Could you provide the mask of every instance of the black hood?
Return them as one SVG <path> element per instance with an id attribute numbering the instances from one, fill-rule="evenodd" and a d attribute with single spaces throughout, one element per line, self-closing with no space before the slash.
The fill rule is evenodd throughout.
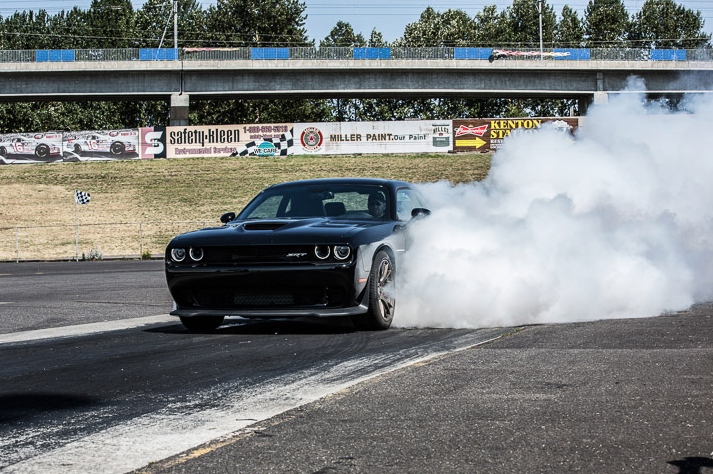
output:
<path id="1" fill-rule="evenodd" d="M 233 221 L 221 227 L 208 228 L 187 233 L 178 236 L 172 241 L 173 245 L 189 246 L 195 241 L 201 246 L 218 246 L 268 244 L 316 244 L 347 243 L 354 242 L 362 232 L 391 234 L 393 227 L 393 222 L 370 220 L 351 220 L 328 218 L 309 218 L 305 219 L 269 219 Z"/>

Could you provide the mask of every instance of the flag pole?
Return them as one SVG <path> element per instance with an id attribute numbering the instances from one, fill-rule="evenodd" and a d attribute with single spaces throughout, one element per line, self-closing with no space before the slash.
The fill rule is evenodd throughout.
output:
<path id="1" fill-rule="evenodd" d="M 75 241 L 76 255 L 76 259 L 77 263 L 79 261 L 78 250 L 78 226 L 77 205 L 78 207 L 77 200 L 77 190 L 75 190 L 74 200 L 75 202 Z"/>

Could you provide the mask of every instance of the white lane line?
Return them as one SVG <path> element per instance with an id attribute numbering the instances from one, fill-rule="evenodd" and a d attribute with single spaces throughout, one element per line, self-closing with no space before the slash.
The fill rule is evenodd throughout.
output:
<path id="1" fill-rule="evenodd" d="M 167 314 L 162 314 L 153 316 L 84 324 L 54 328 L 35 330 L 4 334 L 0 334 L 0 344 L 10 343 L 25 342 L 55 338 L 72 337 L 128 329 L 152 324 L 170 322 L 179 322 L 178 318 Z"/>
<path id="2" fill-rule="evenodd" d="M 208 391 L 194 395 L 191 402 L 172 404 L 165 408 L 80 439 L 73 440 L 61 447 L 4 467 L 2 473 L 27 474 L 50 472 L 58 474 L 92 473 L 97 474 L 119 474 L 133 471 L 214 440 L 229 437 L 253 424 L 343 390 L 364 381 L 447 354 L 474 347 L 496 339 L 490 331 L 463 337 L 459 341 L 462 345 L 454 349 L 431 351 L 426 349 L 358 358 L 334 365 L 325 364 L 268 382 L 247 388 L 238 381 L 218 385 Z M 372 373 L 364 374 L 367 367 L 373 367 Z"/>

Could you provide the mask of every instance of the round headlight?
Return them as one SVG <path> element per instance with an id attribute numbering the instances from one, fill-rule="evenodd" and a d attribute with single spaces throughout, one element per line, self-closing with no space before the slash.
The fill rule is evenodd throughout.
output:
<path id="1" fill-rule="evenodd" d="M 189 251 L 189 255 L 192 260 L 196 261 L 200 261 L 203 257 L 203 252 L 202 248 L 197 248 L 191 247 Z"/>
<path id="2" fill-rule="evenodd" d="M 334 247 L 334 255 L 337 260 L 343 260 L 347 259 L 350 255 L 350 247 L 345 245 L 337 245 L 335 246 Z"/>
<path id="3" fill-rule="evenodd" d="M 186 255 L 186 250 L 182 248 L 175 248 L 171 250 L 171 256 L 174 261 L 179 262 L 183 261 L 185 259 Z"/>
<path id="4" fill-rule="evenodd" d="M 328 258 L 330 254 L 330 250 L 329 246 L 325 245 L 318 245 L 316 246 L 315 247 L 315 253 L 316 257 L 322 260 L 326 259 Z"/>

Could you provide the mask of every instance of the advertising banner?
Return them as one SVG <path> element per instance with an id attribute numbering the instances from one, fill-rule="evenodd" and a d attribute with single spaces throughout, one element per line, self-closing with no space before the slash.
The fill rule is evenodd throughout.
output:
<path id="1" fill-rule="evenodd" d="M 408 153 L 431 152 L 447 152 L 452 149 L 451 135 L 452 127 L 450 120 L 419 121 L 387 122 L 355 122 L 295 124 L 294 133 L 295 149 L 294 154 L 343 154 L 366 153 Z"/>
<path id="2" fill-rule="evenodd" d="M 494 151 L 501 147 L 504 139 L 514 133 L 526 133 L 538 130 L 546 123 L 567 132 L 572 133 L 578 126 L 578 118 L 519 118 L 497 119 L 459 119 L 453 120 L 453 139 L 455 151 L 480 151 L 485 152 Z"/>
<path id="3" fill-rule="evenodd" d="M 64 161 L 101 161 L 135 159 L 139 159 L 139 129 L 119 129 L 117 130 L 99 130 L 72 132 L 63 132 L 63 153 Z"/>
<path id="4" fill-rule="evenodd" d="M 38 132 L 36 133 L 20 133 L 4 134 L 0 135 L 0 163 L 8 164 L 19 163 L 45 163 L 59 161 L 63 160 L 62 153 L 62 132 Z"/>
<path id="5" fill-rule="evenodd" d="M 166 158 L 166 127 L 144 127 L 139 129 L 139 155 L 140 159 Z"/>
<path id="6" fill-rule="evenodd" d="M 291 147 L 291 131 L 293 127 L 293 123 L 281 123 L 277 124 L 248 124 L 217 126 L 180 126 L 166 127 L 166 157 L 172 158 L 210 156 L 214 157 L 243 156 L 250 155 L 265 156 L 293 154 L 287 150 Z"/>

